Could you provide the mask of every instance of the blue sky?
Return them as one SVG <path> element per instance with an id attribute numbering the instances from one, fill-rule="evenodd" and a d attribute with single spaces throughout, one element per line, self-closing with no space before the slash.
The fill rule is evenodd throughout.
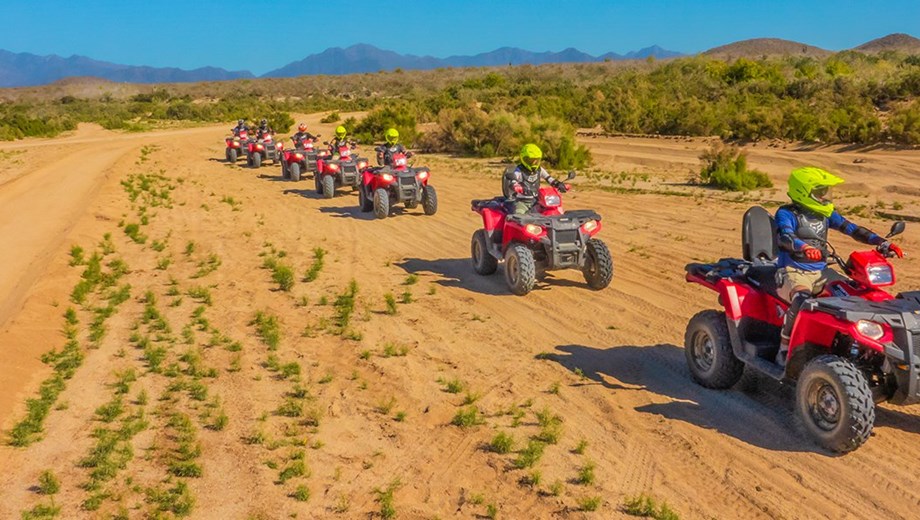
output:
<path id="1" fill-rule="evenodd" d="M 475 54 L 508 45 L 538 51 L 574 48 L 596 55 L 610 51 L 623 53 L 655 44 L 673 50 L 692 53 L 737 40 L 758 37 L 776 37 L 800 41 L 833 50 L 844 49 L 893 32 L 905 32 L 920 37 L 920 0 L 797 0 L 669 0 L 562 0 L 376 1 L 249 1 L 219 2 L 204 0 L 127 0 L 13 2 L 0 0 L 0 7 L 7 15 L 0 33 L 0 49 L 38 54 L 79 55 L 117 63 L 192 68 L 209 65 L 235 70 L 248 69 L 257 75 L 333 46 L 367 43 L 397 52 L 443 57 L 455 54 Z"/>

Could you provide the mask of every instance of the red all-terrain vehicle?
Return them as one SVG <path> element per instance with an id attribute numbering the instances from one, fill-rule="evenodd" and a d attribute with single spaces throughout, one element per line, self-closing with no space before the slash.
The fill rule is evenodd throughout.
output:
<path id="1" fill-rule="evenodd" d="M 407 209 L 414 209 L 421 203 L 425 215 L 435 215 L 438 207 L 437 194 L 435 188 L 429 185 L 430 171 L 427 167 L 414 168 L 408 164 L 408 158 L 411 154 L 397 153 L 392 156 L 392 165 L 375 168 L 363 169 L 362 181 L 359 191 L 359 203 L 361 211 L 367 212 L 373 210 L 376 217 L 380 219 L 385 218 L 389 215 L 394 204 L 403 203 Z"/>
<path id="2" fill-rule="evenodd" d="M 340 146 L 331 156 L 317 160 L 317 172 L 314 176 L 316 192 L 327 198 L 333 198 L 336 187 L 349 186 L 356 190 L 360 188 L 361 177 L 360 173 L 368 166 L 367 160 L 356 155 L 353 151 L 358 142 L 352 141 L 347 145 Z"/>
<path id="3" fill-rule="evenodd" d="M 227 162 L 231 163 L 235 163 L 241 155 L 246 154 L 249 140 L 248 132 L 242 131 L 237 135 L 230 136 L 225 139 L 226 146 L 225 155 Z"/>
<path id="4" fill-rule="evenodd" d="M 685 334 L 685 352 L 692 379 L 707 388 L 724 389 L 736 384 L 746 367 L 779 380 L 796 384 L 796 410 L 806 428 L 820 446 L 832 451 L 849 452 L 861 446 L 870 436 L 875 421 L 875 404 L 884 401 L 902 405 L 920 402 L 920 291 L 901 293 L 895 297 L 879 288 L 895 284 L 893 266 L 876 250 L 853 252 L 845 262 L 828 243 L 829 255 L 846 274 L 850 280 L 829 282 L 823 293 L 805 302 L 796 318 L 785 364 L 776 362 L 784 316 L 789 304 L 778 296 L 776 226 L 770 213 L 756 206 L 746 213 L 743 220 L 743 259 L 725 259 L 713 264 L 688 264 L 686 279 L 716 291 L 724 310 L 705 310 L 691 318 Z M 904 222 L 894 223 L 888 238 L 904 231 Z"/>
<path id="5" fill-rule="evenodd" d="M 274 141 L 272 134 L 265 134 L 262 138 L 249 141 L 247 152 L 247 163 L 250 167 L 259 168 L 265 160 L 271 160 L 274 164 L 280 161 L 283 148 L 283 143 Z"/>
<path id="6" fill-rule="evenodd" d="M 593 237 L 601 230 L 601 216 L 592 210 L 563 211 L 560 191 L 551 186 L 540 187 L 535 207 L 531 212 L 521 215 L 512 214 L 509 199 L 502 197 L 486 200 L 472 200 L 472 210 L 482 215 L 484 227 L 473 234 L 471 244 L 471 259 L 474 270 L 481 275 L 492 275 L 497 269 L 498 261 L 503 259 L 506 283 L 513 294 L 524 295 L 533 289 L 537 279 L 547 271 L 575 268 L 581 270 L 589 287 L 594 290 L 604 289 L 610 284 L 613 274 L 613 261 L 608 248 L 604 242 Z M 567 180 L 574 178 L 575 173 L 570 171 Z M 567 191 L 572 187 L 565 185 Z"/>
<path id="7" fill-rule="evenodd" d="M 301 181 L 301 176 L 309 172 L 315 174 L 318 159 L 326 157 L 329 153 L 325 150 L 316 150 L 314 139 L 305 139 L 294 143 L 294 149 L 283 149 L 281 163 L 282 177 L 294 181 Z"/>

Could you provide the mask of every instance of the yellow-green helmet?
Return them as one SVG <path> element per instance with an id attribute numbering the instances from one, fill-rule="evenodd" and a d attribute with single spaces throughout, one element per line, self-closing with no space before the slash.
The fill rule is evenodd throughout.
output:
<path id="1" fill-rule="evenodd" d="M 536 145 L 532 143 L 528 143 L 523 146 L 520 152 L 520 164 L 531 171 L 533 171 L 540 167 L 543 156 L 541 149 Z"/>
<path id="2" fill-rule="evenodd" d="M 347 132 L 345 127 L 340 125 L 335 130 L 335 134 L 338 139 L 343 139 L 347 136 Z"/>
<path id="3" fill-rule="evenodd" d="M 809 166 L 795 169 L 791 172 L 788 182 L 788 194 L 793 202 L 803 208 L 811 211 L 826 218 L 831 216 L 834 211 L 834 206 L 830 194 L 830 189 L 834 186 L 841 184 L 845 181 L 823 169 Z"/>
<path id="4" fill-rule="evenodd" d="M 390 145 L 394 145 L 398 143 L 399 139 L 399 132 L 394 128 L 389 128 L 385 134 L 385 138 L 386 142 Z"/>

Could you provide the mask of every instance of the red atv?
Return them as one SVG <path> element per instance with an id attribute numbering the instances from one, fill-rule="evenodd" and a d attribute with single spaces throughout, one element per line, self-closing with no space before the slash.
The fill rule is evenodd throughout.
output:
<path id="1" fill-rule="evenodd" d="M 294 144 L 295 148 L 283 150 L 281 163 L 282 177 L 288 179 L 295 181 L 300 181 L 302 175 L 308 172 L 315 174 L 318 159 L 326 157 L 329 153 L 325 150 L 317 150 L 315 147 L 315 140 L 311 139 L 304 139 Z"/>
<path id="2" fill-rule="evenodd" d="M 283 148 L 282 142 L 275 142 L 272 134 L 265 134 L 262 138 L 249 141 L 247 152 L 247 164 L 253 168 L 259 168 L 265 160 L 271 160 L 274 164 L 280 161 Z"/>
<path id="3" fill-rule="evenodd" d="M 408 158 L 412 154 L 396 153 L 392 157 L 392 165 L 375 168 L 368 168 L 363 171 L 362 183 L 359 189 L 359 203 L 361 211 L 367 212 L 373 210 L 377 218 L 385 218 L 389 215 L 394 204 L 403 203 L 407 209 L 414 209 L 421 203 L 425 215 L 434 215 L 438 208 L 437 194 L 435 188 L 429 185 L 430 171 L 427 167 L 413 168 L 408 163 Z"/>
<path id="4" fill-rule="evenodd" d="M 367 160 L 359 157 L 352 152 L 358 142 L 352 140 L 348 145 L 340 146 L 331 157 L 326 157 L 317 160 L 317 172 L 314 176 L 316 192 L 327 198 L 332 198 L 335 194 L 336 187 L 349 186 L 356 190 L 360 187 L 361 177 L 360 173 L 368 166 Z M 323 144 L 329 145 L 328 141 Z"/>
<path id="5" fill-rule="evenodd" d="M 225 154 L 227 162 L 231 163 L 235 163 L 240 155 L 245 154 L 249 139 L 248 132 L 242 131 L 237 135 L 235 135 L 225 138 L 226 147 Z"/>
<path id="6" fill-rule="evenodd" d="M 553 187 L 540 187 L 534 208 L 530 213 L 519 215 L 512 213 L 512 203 L 505 197 L 472 201 L 472 210 L 482 215 L 484 227 L 473 234 L 471 244 L 471 258 L 474 270 L 481 275 L 489 275 L 496 272 L 499 259 L 504 259 L 506 283 L 513 294 L 524 295 L 533 289 L 538 276 L 542 277 L 546 271 L 574 268 L 581 269 L 589 287 L 594 290 L 603 289 L 610 284 L 613 274 L 613 261 L 608 248 L 604 242 L 593 237 L 601 230 L 601 216 L 592 210 L 563 211 L 560 191 Z M 570 171 L 567 180 L 574 179 L 575 173 Z M 572 187 L 565 185 L 567 191 Z"/>
<path id="7" fill-rule="evenodd" d="M 716 291 L 724 311 L 705 310 L 691 318 L 685 334 L 685 353 L 692 378 L 706 388 L 724 389 L 736 384 L 746 367 L 779 380 L 796 384 L 796 412 L 818 444 L 834 452 L 849 452 L 861 446 L 870 436 L 875 421 L 875 403 L 887 401 L 898 405 L 920 403 L 920 291 L 902 293 L 895 297 L 879 288 L 895 284 L 894 270 L 884 255 L 874 250 L 853 252 L 845 263 L 828 242 L 829 255 L 850 279 L 828 283 L 823 293 L 805 302 L 797 316 L 784 365 L 776 362 L 784 316 L 790 304 L 778 297 L 776 226 L 770 213 L 756 206 L 745 214 L 743 222 L 743 259 L 723 259 L 713 264 L 688 264 L 686 279 Z M 904 231 L 903 221 L 894 224 L 888 238 Z"/>

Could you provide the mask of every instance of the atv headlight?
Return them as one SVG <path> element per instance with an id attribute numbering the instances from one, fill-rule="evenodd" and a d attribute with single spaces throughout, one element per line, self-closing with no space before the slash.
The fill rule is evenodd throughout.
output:
<path id="1" fill-rule="evenodd" d="M 542 234 L 543 230 L 541 226 L 533 224 L 527 224 L 524 229 L 525 233 L 535 238 Z"/>
<path id="2" fill-rule="evenodd" d="M 296 153 L 295 155 L 296 159 L 301 160 L 303 159 L 303 154 L 299 153 Z"/>
<path id="3" fill-rule="evenodd" d="M 867 268 L 869 282 L 874 285 L 890 284 L 893 283 L 893 276 L 891 268 L 886 265 L 878 265 Z"/>
<path id="4" fill-rule="evenodd" d="M 880 324 L 866 320 L 859 320 L 856 325 L 857 331 L 862 335 L 873 340 L 877 340 L 883 337 L 884 333 L 884 329 Z"/>

